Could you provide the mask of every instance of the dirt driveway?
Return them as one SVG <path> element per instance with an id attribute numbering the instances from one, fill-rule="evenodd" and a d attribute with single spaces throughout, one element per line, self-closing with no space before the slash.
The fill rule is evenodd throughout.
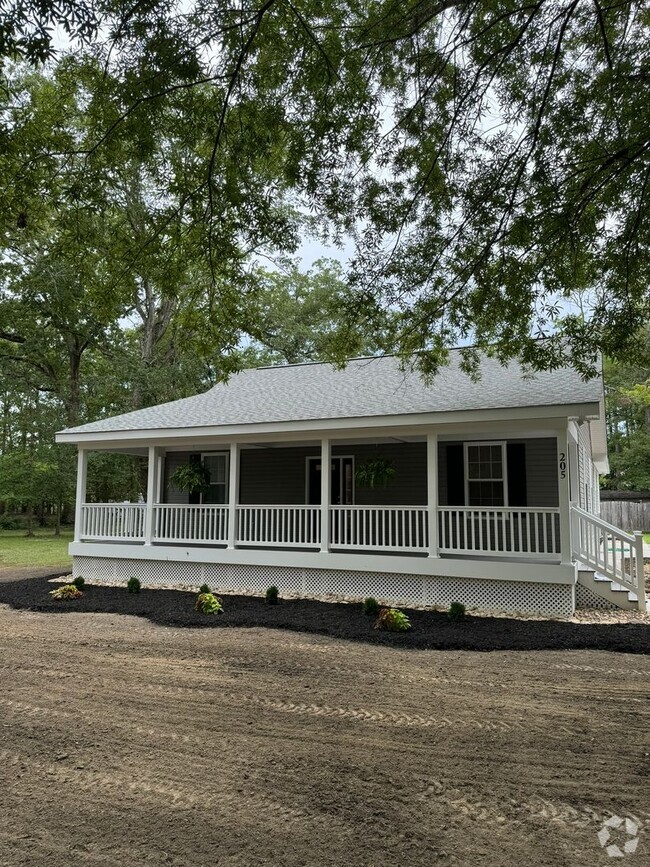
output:
<path id="1" fill-rule="evenodd" d="M 211 865 L 368 865 L 529 865 L 554 867 L 613 864 L 596 836 L 604 819 L 613 814 L 640 820 L 639 848 L 623 863 L 650 865 L 650 719 L 648 713 L 649 657 L 590 651 L 488 653 L 396 650 L 265 629 L 173 630 L 131 617 L 85 614 L 49 615 L 0 608 L 0 865 Z M 613 846 L 628 839 L 612 831 Z"/>

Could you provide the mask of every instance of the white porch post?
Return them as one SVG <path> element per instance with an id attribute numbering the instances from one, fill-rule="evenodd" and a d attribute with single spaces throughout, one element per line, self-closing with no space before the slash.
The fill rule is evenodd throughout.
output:
<path id="1" fill-rule="evenodd" d="M 230 447 L 229 468 L 229 480 L 228 523 L 227 546 L 230 549 L 235 548 L 237 543 L 237 513 L 236 508 L 238 503 L 239 495 L 240 465 L 240 448 L 238 443 L 231 443 Z"/>
<path id="2" fill-rule="evenodd" d="M 80 446 L 78 452 L 76 490 L 75 513 L 74 536 L 74 542 L 79 542 L 82 534 L 83 508 L 86 498 L 88 454 L 88 451 Z"/>
<path id="3" fill-rule="evenodd" d="M 439 557 L 438 548 L 438 434 L 430 431 L 427 435 L 427 509 L 428 531 L 428 557 Z"/>
<path id="4" fill-rule="evenodd" d="M 147 494 L 145 513 L 144 540 L 145 545 L 152 545 L 154 534 L 154 508 L 159 496 L 159 475 L 161 463 L 159 459 L 160 450 L 154 446 L 149 446 L 148 455 Z"/>
<path id="5" fill-rule="evenodd" d="M 572 543 L 571 534 L 569 460 L 567 428 L 565 428 L 557 434 L 557 455 L 558 501 L 560 517 L 560 543 L 561 563 L 567 565 L 572 563 Z"/>
<path id="6" fill-rule="evenodd" d="M 321 521 L 321 528 L 320 549 L 321 553 L 329 553 L 330 531 L 329 533 L 330 524 L 329 515 L 331 495 L 331 444 L 329 439 L 323 439 L 321 442 L 321 503 L 320 507 Z"/>

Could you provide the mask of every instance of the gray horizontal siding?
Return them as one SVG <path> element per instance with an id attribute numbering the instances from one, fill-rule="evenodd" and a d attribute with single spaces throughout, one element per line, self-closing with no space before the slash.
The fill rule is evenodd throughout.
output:
<path id="1" fill-rule="evenodd" d="M 526 463 L 528 506 L 557 507 L 559 503 L 557 461 L 557 441 L 553 438 L 538 438 L 518 441 L 526 443 Z"/>
<path id="2" fill-rule="evenodd" d="M 308 457 L 320 458 L 320 449 L 317 445 L 313 447 L 293 448 L 247 449 L 241 451 L 240 476 L 240 501 L 243 505 L 250 504 L 289 505 L 306 503 L 306 469 Z M 368 489 L 355 484 L 355 503 L 359 505 L 425 505 L 427 498 L 426 467 L 426 445 L 421 443 L 379 445 L 334 446 L 331 453 L 336 456 L 354 456 L 355 469 L 370 457 L 380 457 L 392 461 L 396 471 L 393 479 L 383 488 Z"/>
<path id="3" fill-rule="evenodd" d="M 355 504 L 360 505 L 427 505 L 427 495 L 426 443 L 392 443 L 379 445 L 358 445 L 348 448 L 333 448 L 333 454 L 353 455 L 355 459 L 355 470 L 370 458 L 381 458 L 391 461 L 395 470 L 395 474 L 386 487 L 367 488 L 355 483 Z"/>
<path id="4" fill-rule="evenodd" d="M 169 478 L 178 467 L 189 462 L 189 452 L 171 452 L 165 455 L 164 467 L 163 502 L 165 503 L 182 505 L 188 503 L 188 496 L 187 492 L 181 491 L 172 486 L 169 481 Z"/>
<path id="5" fill-rule="evenodd" d="M 289 448 L 243 449 L 240 454 L 240 502 L 244 505 L 264 504 L 273 505 L 296 505 L 305 504 L 305 468 L 307 456 L 319 456 L 320 450 L 316 447 Z"/>
<path id="6" fill-rule="evenodd" d="M 320 457 L 320 448 L 316 445 L 309 447 L 242 449 L 240 453 L 240 500 L 241 504 L 298 505 L 306 503 L 306 457 Z M 396 474 L 386 487 L 371 489 L 355 484 L 355 503 L 359 505 L 427 505 L 426 443 L 392 443 L 381 445 L 334 446 L 332 455 L 353 455 L 355 460 L 355 469 L 370 457 L 380 457 L 392 461 Z M 556 440 L 552 438 L 508 439 L 512 443 L 526 443 L 527 500 L 530 507 L 554 507 L 558 505 L 557 458 Z M 178 466 L 189 461 L 189 452 L 173 452 L 166 455 L 164 479 L 164 502 L 174 504 L 187 504 L 187 494 L 172 487 L 169 483 L 169 477 Z M 438 455 L 439 501 L 441 505 L 447 505 L 446 442 L 440 442 Z"/>

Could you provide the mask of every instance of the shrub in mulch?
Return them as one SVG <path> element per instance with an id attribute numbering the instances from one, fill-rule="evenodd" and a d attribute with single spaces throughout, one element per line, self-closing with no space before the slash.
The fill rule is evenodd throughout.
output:
<path id="1" fill-rule="evenodd" d="M 375 598 L 371 597 L 367 597 L 362 604 L 363 611 L 365 615 L 372 616 L 377 616 L 379 613 L 380 607 L 378 602 Z"/>
<path id="2" fill-rule="evenodd" d="M 461 621 L 465 619 L 466 613 L 466 609 L 464 604 L 459 602 L 452 602 L 449 608 L 448 615 L 451 620 L 457 621 Z"/>
<path id="3" fill-rule="evenodd" d="M 49 594 L 52 598 L 58 601 L 69 600 L 75 600 L 81 598 L 83 595 L 82 591 L 74 584 L 68 584 L 49 591 Z"/>
<path id="4" fill-rule="evenodd" d="M 209 592 L 198 593 L 195 603 L 195 610 L 205 614 L 223 614 L 222 599 Z"/>
<path id="5" fill-rule="evenodd" d="M 359 605 L 286 598 L 281 606 L 268 606 L 264 598 L 224 593 L 224 612 L 218 617 L 208 617 L 193 609 L 197 593 L 146 589 L 137 594 L 124 593 L 124 588 L 93 585 L 92 591 L 74 600 L 55 600 L 48 594 L 52 587 L 45 578 L 31 578 L 0 584 L 0 603 L 19 609 L 46 612 L 89 612 L 142 616 L 157 624 L 178 628 L 264 627 L 327 635 L 340 639 L 393 646 L 400 648 L 492 651 L 496 650 L 589 649 L 645 654 L 650 654 L 650 626 L 643 623 L 586 624 L 549 620 L 528 620 L 504 617 L 476 617 L 467 614 L 462 622 L 451 621 L 447 612 L 405 609 L 412 628 L 408 631 L 395 633 L 374 629 L 373 618 L 360 616 Z"/>
<path id="6" fill-rule="evenodd" d="M 404 612 L 395 608 L 381 607 L 374 628 L 391 632 L 405 632 L 411 628 L 410 620 Z"/>

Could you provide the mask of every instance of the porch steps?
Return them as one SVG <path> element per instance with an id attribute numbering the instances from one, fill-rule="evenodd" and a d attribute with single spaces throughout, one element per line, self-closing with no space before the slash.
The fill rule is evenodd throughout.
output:
<path id="1" fill-rule="evenodd" d="M 578 570 L 578 583 L 590 590 L 593 594 L 609 602 L 619 608 L 629 610 L 638 610 L 638 598 L 636 593 L 624 587 L 598 572 L 579 563 Z"/>

